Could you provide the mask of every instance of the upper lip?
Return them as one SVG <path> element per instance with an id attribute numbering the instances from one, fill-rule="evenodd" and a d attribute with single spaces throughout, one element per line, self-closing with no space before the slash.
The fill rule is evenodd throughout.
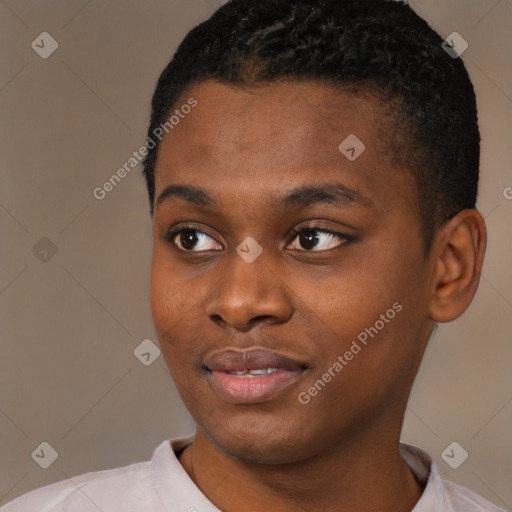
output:
<path id="1" fill-rule="evenodd" d="M 213 371 L 239 371 L 272 368 L 290 370 L 302 370 L 307 366 L 280 353 L 260 348 L 255 348 L 246 350 L 226 349 L 215 353 L 205 358 L 205 364 L 208 370 Z"/>

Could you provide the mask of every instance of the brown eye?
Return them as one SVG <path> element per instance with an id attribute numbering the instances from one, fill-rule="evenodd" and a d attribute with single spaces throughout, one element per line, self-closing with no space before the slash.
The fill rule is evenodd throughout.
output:
<path id="1" fill-rule="evenodd" d="M 348 241 L 348 237 L 340 233 L 331 232 L 331 231 L 323 229 L 311 227 L 292 232 L 295 236 L 294 242 L 292 249 L 296 249 L 310 251 L 316 251 L 329 250 L 337 247 L 347 242 Z M 295 240 L 298 240 L 298 244 L 295 243 Z M 297 246 L 300 246 L 304 249 L 301 249 Z"/>
<path id="2" fill-rule="evenodd" d="M 214 241 L 214 239 L 205 233 L 195 228 L 181 228 L 168 234 L 165 239 L 173 243 L 181 250 L 187 252 L 195 252 L 213 250 L 217 250 L 218 243 Z"/>

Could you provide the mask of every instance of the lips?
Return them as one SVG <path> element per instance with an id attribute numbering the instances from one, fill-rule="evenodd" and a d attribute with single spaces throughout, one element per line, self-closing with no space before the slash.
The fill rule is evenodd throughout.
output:
<path id="1" fill-rule="evenodd" d="M 285 370 L 298 370 L 305 366 L 284 355 L 279 353 L 263 349 L 254 349 L 242 351 L 232 349 L 228 349 L 217 353 L 205 360 L 207 368 L 212 371 L 234 371 L 255 370 L 265 368 L 275 368 Z"/>
<path id="2" fill-rule="evenodd" d="M 242 351 L 231 349 L 227 349 L 206 358 L 205 365 L 208 371 L 207 376 L 210 385 L 216 394 L 225 401 L 236 404 L 245 404 L 258 403 L 267 401 L 297 381 L 306 368 L 305 365 L 282 354 L 264 349 L 254 349 Z"/>

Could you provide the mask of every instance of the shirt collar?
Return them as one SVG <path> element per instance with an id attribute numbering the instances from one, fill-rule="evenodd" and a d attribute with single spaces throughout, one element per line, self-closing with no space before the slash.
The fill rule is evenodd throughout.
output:
<path id="1" fill-rule="evenodd" d="M 166 512 L 174 512 L 178 510 L 185 512 L 222 512 L 214 506 L 195 484 L 181 465 L 176 454 L 192 443 L 194 435 L 167 440 L 156 448 L 151 463 L 151 470 L 155 491 Z"/>
<path id="2" fill-rule="evenodd" d="M 424 451 L 417 447 L 409 445 L 404 443 L 400 443 L 399 448 L 400 454 L 411 470 L 416 479 L 424 488 L 423 494 L 412 511 L 413 512 L 430 512 L 434 510 L 441 512 L 454 512 L 440 476 L 438 468 L 429 455 Z"/>
<path id="3" fill-rule="evenodd" d="M 155 491 L 167 512 L 178 510 L 190 512 L 220 512 L 197 487 L 181 465 L 176 454 L 178 454 L 193 442 L 194 434 L 188 436 L 167 440 L 160 444 L 155 451 L 151 463 L 151 469 L 153 480 L 155 484 Z M 437 466 L 426 452 L 417 447 L 400 442 L 399 452 L 420 484 L 424 487 L 424 492 L 412 512 L 429 512 L 433 510 L 447 512 L 454 512 L 446 493 Z"/>

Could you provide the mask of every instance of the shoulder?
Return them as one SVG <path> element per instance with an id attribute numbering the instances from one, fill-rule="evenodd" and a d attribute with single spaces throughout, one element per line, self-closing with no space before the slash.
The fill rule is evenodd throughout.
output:
<path id="1" fill-rule="evenodd" d="M 2 508 L 1 512 L 61 512 L 112 510 L 113 499 L 115 499 L 116 510 L 131 510 L 135 502 L 140 503 L 142 497 L 148 498 L 147 493 L 151 487 L 148 463 L 138 463 L 126 467 L 83 474 L 32 491 L 19 497 Z"/>
<path id="2" fill-rule="evenodd" d="M 505 510 L 495 505 L 469 489 L 462 486 L 446 480 L 441 480 L 443 488 L 452 507 L 455 512 L 505 512 Z"/>
<path id="3" fill-rule="evenodd" d="M 438 467 L 426 452 L 417 447 L 400 443 L 399 451 L 418 481 L 424 486 L 424 491 L 413 512 L 430 512 L 434 510 L 438 512 L 505 512 L 503 509 L 493 504 L 474 492 L 462 486 L 441 478 Z"/>
<path id="4" fill-rule="evenodd" d="M 2 507 L 0 512 L 98 512 L 98 510 L 121 511 L 126 512 L 143 510 L 147 507 L 156 512 L 160 512 L 158 501 L 153 485 L 151 461 L 132 464 L 124 467 L 87 473 L 54 483 L 27 493 L 14 500 Z"/>

